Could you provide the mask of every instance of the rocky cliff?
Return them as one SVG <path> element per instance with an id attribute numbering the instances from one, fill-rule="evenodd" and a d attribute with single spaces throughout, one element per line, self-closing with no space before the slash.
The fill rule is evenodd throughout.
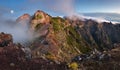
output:
<path id="1" fill-rule="evenodd" d="M 114 44 L 120 43 L 120 24 L 113 24 L 110 22 L 102 22 L 100 23 L 94 20 L 90 19 L 81 20 L 79 17 L 74 16 L 73 18 L 65 17 L 64 18 L 58 17 L 53 17 L 42 11 L 38 10 L 34 15 L 30 17 L 31 19 L 29 22 L 30 30 L 32 30 L 34 38 L 32 42 L 30 47 L 32 51 L 32 54 L 34 58 L 43 57 L 53 60 L 60 61 L 70 61 L 74 56 L 85 53 L 89 53 L 96 49 L 99 51 L 104 51 L 109 50 L 113 48 L 114 48 Z M 27 17 L 28 18 L 23 18 L 25 19 L 29 18 Z M 25 17 L 25 15 L 22 16 Z"/>
<path id="2" fill-rule="evenodd" d="M 113 24 L 110 22 L 96 22 L 96 21 L 91 19 L 87 19 L 81 20 L 80 18 L 76 17 L 72 18 L 66 17 L 63 18 L 59 17 L 53 17 L 42 11 L 38 10 L 33 16 L 28 15 L 30 14 L 25 14 L 17 19 L 17 21 L 18 23 L 23 25 L 28 26 L 28 32 L 31 32 L 32 40 L 31 40 L 27 43 L 26 44 L 26 48 L 19 44 L 10 44 L 11 41 L 12 43 L 12 39 L 11 35 L 6 35 L 3 33 L 0 34 L 0 46 L 4 48 L 0 48 L 1 52 L 0 52 L 2 57 L 5 53 L 10 55 L 14 54 L 13 56 L 7 57 L 9 56 L 5 56 L 3 57 L 7 60 L 10 60 L 6 58 L 11 58 L 10 61 L 10 66 L 18 67 L 18 68 L 22 66 L 21 64 L 26 64 L 25 65 L 26 70 L 29 70 L 29 68 L 33 68 L 34 70 L 41 69 L 45 69 L 45 70 L 49 69 L 49 66 L 53 68 L 50 69 L 58 70 L 62 66 L 64 70 L 69 69 L 65 67 L 79 66 L 75 63 L 71 64 L 67 64 L 63 62 L 72 63 L 75 58 L 76 61 L 76 56 L 78 61 L 83 59 L 88 61 L 92 59 L 93 61 L 97 62 L 96 59 L 97 58 L 101 60 L 103 59 L 105 54 L 102 52 L 108 52 L 106 56 L 107 56 L 110 50 L 116 47 L 119 47 L 120 39 L 120 24 Z M 20 65 L 19 63 L 14 63 L 14 61 L 12 62 L 14 55 L 18 57 L 19 58 L 15 58 L 16 61 L 22 61 Z M 5 50 L 9 51 L 10 53 L 5 52 Z M 40 67 L 38 67 L 38 65 L 43 65 Z M 15 50 L 15 53 L 13 53 L 13 50 Z M 0 58 L 2 61 L 2 58 L 1 56 Z M 33 65 L 35 67 L 32 67 L 32 63 Z M 55 65 L 57 67 L 52 67 Z M 11 46 L 11 50 L 10 47 L 7 46 Z M 63 63 L 62 65 L 60 64 Z M 28 68 L 26 68 L 27 67 L 28 65 Z M 48 67 L 43 67 L 46 66 Z M 7 40 L 7 44 L 6 42 Z"/>

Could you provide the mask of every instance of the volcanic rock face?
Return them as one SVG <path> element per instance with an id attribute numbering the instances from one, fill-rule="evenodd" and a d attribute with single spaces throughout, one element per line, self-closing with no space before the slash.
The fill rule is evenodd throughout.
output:
<path id="1" fill-rule="evenodd" d="M 50 60 L 48 60 L 41 58 L 35 58 L 27 59 L 29 58 L 25 56 L 29 56 L 27 55 L 31 53 L 27 53 L 29 52 L 25 51 L 26 47 L 24 47 L 20 44 L 14 44 L 12 41 L 12 36 L 10 34 L 0 33 L 0 63 L 1 61 L 0 66 L 0 70 L 42 70 L 40 69 L 49 70 L 49 69 L 56 70 L 62 70 L 60 69 L 64 70 L 68 70 L 67 69 L 65 64 L 57 64 L 54 62 Z"/>
<path id="2" fill-rule="evenodd" d="M 41 69 L 48 70 L 50 69 L 55 70 L 62 70 L 60 69 L 64 70 L 68 70 L 66 68 L 66 65 L 64 64 L 57 64 L 54 62 L 50 60 L 48 60 L 41 58 L 33 58 L 28 60 L 27 58 L 26 60 L 26 55 L 24 51 L 20 48 L 22 48 L 22 46 L 16 44 L 12 45 L 14 44 L 4 47 L 0 47 L 0 63 L 1 61 L 0 66 L 0 70 L 43 70 Z"/>
<path id="3" fill-rule="evenodd" d="M 29 14 L 25 14 L 21 16 L 16 20 L 17 22 L 18 23 L 22 25 L 22 26 L 26 26 L 30 25 L 29 22 L 30 24 L 31 16 Z"/>
<path id="4" fill-rule="evenodd" d="M 28 20 L 30 20 L 30 15 L 28 14 L 24 14 L 18 18 L 17 21 Z"/>
<path id="5" fill-rule="evenodd" d="M 113 48 L 113 44 L 116 43 L 120 43 L 120 25 L 118 24 L 114 25 L 110 22 L 111 23 L 105 22 L 103 22 L 99 23 L 93 20 L 89 19 L 84 20 L 84 21 L 76 17 L 73 20 L 68 18 L 52 17 L 45 13 L 45 12 L 39 10 L 33 15 L 35 16 L 32 16 L 29 24 L 30 28 L 29 28 L 33 33 L 34 38 L 32 42 L 31 41 L 32 46 L 29 48 L 32 50 L 32 54 L 34 58 L 44 57 L 52 60 L 65 61 L 69 61 L 75 56 L 79 54 L 86 53 L 88 53 L 93 50 L 96 49 L 100 51 L 108 50 Z M 113 34 L 114 32 L 114 36 Z M 69 52 L 68 50 L 69 48 Z M 26 16 L 25 17 L 26 19 Z"/>
<path id="6" fill-rule="evenodd" d="M 49 24 L 50 22 L 50 16 L 44 12 L 39 10 L 34 14 L 32 21 L 31 22 L 31 26 L 34 31 L 34 29 L 35 27 L 40 24 Z"/>
<path id="7" fill-rule="evenodd" d="M 8 46 L 8 45 L 13 43 L 13 40 L 11 35 L 10 34 L 6 34 L 2 32 L 1 34 L 0 32 L 0 47 L 3 47 Z"/>
<path id="8" fill-rule="evenodd" d="M 91 44 L 92 47 L 95 46 L 99 48 L 99 50 L 103 50 L 112 48 L 113 47 L 113 43 L 120 43 L 120 36 L 119 38 L 120 32 L 119 34 L 120 30 L 119 24 L 115 25 L 114 25 L 110 23 L 102 22 L 104 23 L 98 23 L 92 20 L 88 20 L 84 22 L 84 27 L 83 25 L 80 29 L 80 25 L 82 24 L 78 24 L 79 27 L 78 28 L 79 33 L 80 33 L 85 40 L 90 44 Z"/>
<path id="9" fill-rule="evenodd" d="M 95 54 L 95 51 L 100 52 L 111 50 L 113 48 L 117 46 L 118 48 L 120 41 L 120 24 L 117 24 L 115 25 L 110 22 L 111 23 L 105 22 L 103 22 L 99 23 L 93 20 L 89 19 L 84 20 L 84 21 L 78 18 L 77 17 L 72 20 L 72 19 L 57 17 L 52 17 L 45 13 L 45 12 L 39 10 L 32 16 L 25 14 L 17 19 L 17 22 L 22 24 L 23 26 L 27 24 L 28 28 L 28 31 L 33 33 L 33 39 L 29 41 L 29 45 L 25 45 L 29 48 L 30 52 L 25 51 L 25 46 L 23 49 L 22 45 L 14 44 L 12 42 L 12 36 L 8 34 L 0 33 L 0 53 L 1 57 L 0 57 L 2 63 L 0 66 L 5 64 L 2 61 L 6 61 L 5 63 L 7 69 L 8 66 L 8 70 L 10 68 L 15 68 L 10 70 L 16 70 L 18 67 L 18 69 L 23 66 L 24 67 L 20 69 L 23 70 L 33 70 L 42 69 L 47 70 L 50 68 L 53 70 L 59 70 L 60 65 L 61 66 L 64 68 L 61 70 L 66 70 L 66 65 L 62 66 L 61 64 L 58 63 L 65 62 L 71 62 L 71 61 L 75 56 L 83 54 L 91 54 L 92 56 L 91 52 L 94 52 Z M 30 59 L 29 59 L 25 57 L 29 55 L 30 55 Z M 84 55 L 87 57 L 89 56 Z M 4 59 L 1 58 L 4 57 Z M 3 56 L 6 55 L 8 56 Z M 13 57 L 16 56 L 15 58 Z"/>

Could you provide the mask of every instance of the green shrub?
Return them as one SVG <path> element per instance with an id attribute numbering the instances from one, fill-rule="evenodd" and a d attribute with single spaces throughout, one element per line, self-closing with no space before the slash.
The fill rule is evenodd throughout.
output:
<path id="1" fill-rule="evenodd" d="M 53 22 L 53 28 L 55 32 L 59 31 L 60 29 L 60 25 L 59 24 L 55 22 L 54 24 Z"/>
<path id="2" fill-rule="evenodd" d="M 55 61 L 53 60 L 56 60 L 56 58 L 52 53 L 48 52 L 45 54 L 47 59 Z"/>
<path id="3" fill-rule="evenodd" d="M 79 63 L 73 62 L 69 64 L 68 67 L 73 70 L 78 70 L 79 65 L 77 64 Z"/>
<path id="4" fill-rule="evenodd" d="M 36 17 L 36 19 L 42 19 L 43 18 L 42 15 L 38 14 Z"/>
<path id="5" fill-rule="evenodd" d="M 70 26 L 68 27 L 67 28 L 68 32 L 69 30 L 69 35 L 68 33 L 66 38 L 68 45 L 74 48 L 76 47 L 78 49 L 83 53 L 87 53 L 91 51 L 90 47 L 86 45 L 86 43 L 83 38 L 81 38 L 79 34 L 78 34 L 74 28 L 75 27 Z"/>
<path id="6" fill-rule="evenodd" d="M 59 18 L 55 17 L 53 18 L 51 18 L 51 23 L 53 24 L 53 28 L 55 32 L 57 32 L 61 30 L 64 26 Z M 59 21 L 60 21 L 60 22 L 59 23 Z"/>
<path id="7" fill-rule="evenodd" d="M 40 28 L 44 25 L 40 23 L 36 25 L 35 28 L 36 31 L 40 29 Z"/>

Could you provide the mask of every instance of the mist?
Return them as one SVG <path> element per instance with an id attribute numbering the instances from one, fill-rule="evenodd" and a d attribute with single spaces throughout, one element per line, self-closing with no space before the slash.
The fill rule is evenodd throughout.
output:
<path id="1" fill-rule="evenodd" d="M 104 22 L 111 22 L 103 18 L 97 17 L 85 16 L 84 17 L 84 18 L 91 19 L 99 23 Z"/>
<path id="2" fill-rule="evenodd" d="M 68 17 L 72 19 L 70 20 L 73 20 L 77 17 L 82 20 L 84 21 L 86 19 L 92 19 L 99 23 L 104 22 L 108 22 L 110 21 L 103 19 L 105 18 L 97 18 L 89 16 L 86 16 L 82 14 L 78 14 L 81 12 L 78 13 L 75 9 L 75 2 L 74 4 L 75 0 L 30 0 L 31 2 L 31 3 L 35 4 L 36 3 L 40 3 L 42 7 L 52 11 L 56 13 L 61 13 L 65 15 L 63 16 L 68 16 Z"/>
<path id="3" fill-rule="evenodd" d="M 73 15 L 77 16 L 78 18 L 79 16 L 79 19 L 87 18 L 89 19 L 93 19 L 99 22 L 107 21 L 107 20 L 88 17 L 81 14 L 78 14 L 75 10 L 74 0 L 29 0 L 28 2 L 28 4 L 23 4 L 22 6 L 17 9 L 26 8 L 24 9 L 29 10 L 29 5 L 27 5 L 30 4 L 30 5 L 32 4 L 34 8 L 39 9 L 41 9 L 41 7 L 47 10 L 51 11 L 55 13 L 61 13 L 65 15 L 66 16 L 72 16 L 74 19 Z M 28 24 L 29 22 L 28 21 L 30 20 L 21 22 L 16 22 L 16 19 L 9 19 L 6 17 L 2 17 L 7 13 L 8 15 L 8 11 L 9 13 L 11 9 L 3 7 L 0 7 L 0 11 L 1 9 L 0 14 L 0 32 L 3 32 L 11 34 L 13 36 L 14 42 L 22 42 L 20 43 L 26 42 L 26 41 L 31 39 L 31 34 L 28 30 Z M 24 24 L 26 25 L 21 25 Z"/>
<path id="4" fill-rule="evenodd" d="M 30 39 L 30 33 L 28 31 L 28 26 L 27 25 L 23 25 L 20 23 L 16 22 L 16 20 L 8 19 L 1 17 L 0 18 L 0 32 L 8 33 L 12 35 L 13 37 L 13 41 L 17 43 L 18 42 L 23 43 Z M 23 22 L 26 23 L 28 22 Z"/>

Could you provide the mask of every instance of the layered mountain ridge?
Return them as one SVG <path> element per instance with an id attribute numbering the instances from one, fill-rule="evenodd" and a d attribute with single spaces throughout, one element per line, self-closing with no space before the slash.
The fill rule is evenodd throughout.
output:
<path id="1" fill-rule="evenodd" d="M 66 64 L 69 63 L 74 62 L 78 62 L 82 60 L 83 58 L 86 60 L 93 60 L 97 58 L 94 57 L 98 57 L 97 59 L 99 60 L 103 60 L 104 56 L 106 54 L 112 49 L 120 46 L 120 24 L 113 24 L 110 22 L 104 22 L 98 23 L 97 21 L 90 19 L 81 20 L 79 17 L 75 17 L 75 16 L 71 18 L 67 17 L 62 18 L 60 17 L 53 17 L 44 12 L 40 10 L 39 10 L 32 16 L 28 15 L 30 14 L 25 14 L 17 19 L 18 24 L 20 24 L 23 26 L 28 27 L 26 34 L 28 33 L 32 35 L 29 36 L 33 38 L 26 41 L 28 41 L 24 47 L 22 45 L 18 44 L 14 44 L 12 41 L 12 36 L 10 35 L 8 34 L 1 33 L 0 42 L 0 46 L 4 48 L 0 48 L 1 52 L 1 56 L 2 55 L 7 53 L 3 51 L 5 50 L 10 51 L 11 55 L 13 54 L 12 50 L 16 50 L 17 49 L 18 51 L 19 52 L 15 51 L 15 56 L 16 56 L 15 60 L 22 61 L 21 64 L 17 63 L 12 63 L 11 59 L 10 67 L 11 65 L 14 69 L 14 66 L 18 64 L 18 68 L 19 67 L 23 65 L 20 65 L 25 63 L 25 70 L 29 70 L 29 68 L 32 68 L 35 70 L 39 69 L 43 69 L 48 70 L 50 65 L 52 68 L 50 69 L 54 69 L 59 70 L 59 67 L 62 66 L 63 70 L 67 70 L 72 67 L 72 64 Z M 9 40 L 5 38 L 5 39 L 1 38 L 4 36 L 5 37 L 7 36 L 5 35 L 9 35 L 8 37 L 10 37 Z M 37 65 L 34 67 L 31 67 L 31 64 L 29 65 L 28 63 L 33 63 L 33 65 Z M 105 52 L 107 51 L 107 53 L 104 54 L 101 53 Z M 109 57 L 112 55 L 106 55 L 105 57 L 107 56 Z M 7 60 L 7 56 L 3 57 Z M 76 63 L 73 63 L 74 65 L 77 66 Z M 84 54 L 86 56 L 80 56 Z M 38 67 L 40 64 L 41 66 L 42 67 Z M 54 66 L 55 64 L 56 68 L 52 66 Z M 75 69 L 73 67 L 73 70 L 77 70 Z M 1 60 L 3 58 L 1 57 L 0 57 Z M 47 68 L 43 67 L 46 66 L 47 66 Z M 63 65 L 60 63 L 64 63 Z M 13 57 L 15 57 L 14 56 L 10 56 Z M 21 57 L 18 56 L 20 55 Z M 43 61 L 42 63 L 40 62 Z M 43 63 L 44 65 L 41 64 Z M 28 65 L 28 68 L 26 68 L 27 67 Z M 84 69 L 87 70 L 89 69 Z M 10 48 L 11 46 L 11 50 Z"/>
<path id="2" fill-rule="evenodd" d="M 32 45 L 31 50 L 33 51 L 33 55 L 36 57 L 46 56 L 56 60 L 56 59 L 60 61 L 64 61 L 71 60 L 68 58 L 72 58 L 77 55 L 84 53 L 88 53 L 94 50 L 95 49 L 100 50 L 98 51 L 103 51 L 112 49 L 116 43 L 120 43 L 120 25 L 118 24 L 115 25 L 110 22 L 103 22 L 99 23 L 91 19 L 87 19 L 84 21 L 80 20 L 79 18 L 77 19 L 72 20 L 71 17 L 69 20 L 69 17 L 62 18 L 60 17 L 53 17 L 42 11 L 38 10 L 32 17 L 31 15 L 30 26 L 30 31 L 31 29 L 34 33 L 33 34 L 35 37 L 33 43 L 32 41 Z M 72 18 L 76 18 L 78 17 L 74 17 Z M 66 59 L 67 58 L 69 59 Z"/>

